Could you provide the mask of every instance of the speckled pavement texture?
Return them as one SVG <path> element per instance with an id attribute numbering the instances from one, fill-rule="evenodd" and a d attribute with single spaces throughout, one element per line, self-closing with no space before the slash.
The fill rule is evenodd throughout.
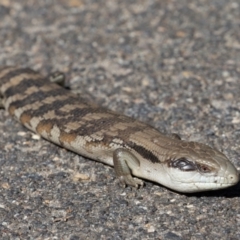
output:
<path id="1" fill-rule="evenodd" d="M 104 106 L 146 122 L 165 132 L 178 132 L 184 139 L 202 142 L 222 150 L 240 170 L 240 5 L 239 1 L 209 0 L 138 0 L 133 1 L 109 0 L 87 0 L 51 1 L 25 0 L 20 1 L 0 0 L 0 65 L 12 65 L 27 66 L 46 74 L 59 69 L 66 73 L 68 83 L 74 91 Z M 27 130 L 1 109 L 0 119 L 0 239 L 72 239 L 146 240 L 150 239 L 193 240 L 219 239 L 240 240 L 240 185 L 221 191 L 189 195 L 174 193 L 159 185 L 147 182 L 143 189 L 120 188 L 115 182 L 114 172 L 112 168 L 84 158 L 41 139 Z"/>

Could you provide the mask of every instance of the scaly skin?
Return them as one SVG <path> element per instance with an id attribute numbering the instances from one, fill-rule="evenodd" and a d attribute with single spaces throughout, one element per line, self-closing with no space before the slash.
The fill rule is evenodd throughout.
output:
<path id="1" fill-rule="evenodd" d="M 63 82 L 56 76 L 52 77 L 52 81 L 56 80 L 59 84 L 52 83 L 49 79 L 30 69 L 24 69 L 13 67 L 5 67 L 0 70 L 0 92 L 2 96 L 2 104 L 6 110 L 26 127 L 49 141 L 66 148 L 81 155 L 104 163 L 113 166 L 117 176 L 123 185 L 139 186 L 144 183 L 131 175 L 153 181 L 180 192 L 196 192 L 220 189 L 235 185 L 239 180 L 239 173 L 226 156 L 217 150 L 201 143 L 181 141 L 177 135 L 165 136 L 154 128 L 136 120 L 97 106 L 76 96 L 69 91 L 60 86 Z"/>

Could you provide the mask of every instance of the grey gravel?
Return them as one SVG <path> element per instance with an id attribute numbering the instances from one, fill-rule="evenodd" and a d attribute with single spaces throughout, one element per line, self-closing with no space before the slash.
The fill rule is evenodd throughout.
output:
<path id="1" fill-rule="evenodd" d="M 185 139 L 203 142 L 221 149 L 240 169 L 240 37 L 239 33 L 240 19 L 240 3 L 236 1 L 212 0 L 160 0 L 121 1 L 117 0 L 72 0 L 46 1 L 28 0 L 20 1 L 4 0 L 0 2 L 0 65 L 11 65 L 28 66 L 47 74 L 58 69 L 66 73 L 68 84 L 77 93 L 104 106 L 146 122 L 165 132 L 177 132 Z M 174 193 L 158 185 L 147 182 L 144 188 L 138 190 L 129 188 L 122 189 L 115 183 L 114 171 L 108 166 L 83 158 L 40 139 L 22 127 L 4 111 L 0 111 L 0 239 L 117 239 L 144 239 L 200 240 L 211 239 L 240 239 L 240 185 L 221 191 L 189 195 Z"/>

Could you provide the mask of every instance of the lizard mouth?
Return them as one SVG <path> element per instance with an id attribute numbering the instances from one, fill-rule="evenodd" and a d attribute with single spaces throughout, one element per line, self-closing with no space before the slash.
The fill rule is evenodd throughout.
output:
<path id="1" fill-rule="evenodd" d="M 233 172 L 226 174 L 226 173 L 222 176 L 217 175 L 212 173 L 205 174 L 201 174 L 198 172 L 171 172 L 170 177 L 171 181 L 172 181 L 170 189 L 171 188 L 172 188 L 178 191 L 185 192 L 196 192 L 221 189 L 233 186 L 239 182 L 239 173 L 237 172 Z"/>

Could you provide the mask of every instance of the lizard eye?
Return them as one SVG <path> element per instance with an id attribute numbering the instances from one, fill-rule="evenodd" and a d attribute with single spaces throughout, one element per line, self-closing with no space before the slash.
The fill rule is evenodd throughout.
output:
<path id="1" fill-rule="evenodd" d="M 197 166 L 192 162 L 185 158 L 180 158 L 172 162 L 171 167 L 177 168 L 183 171 L 193 171 L 197 170 Z"/>

